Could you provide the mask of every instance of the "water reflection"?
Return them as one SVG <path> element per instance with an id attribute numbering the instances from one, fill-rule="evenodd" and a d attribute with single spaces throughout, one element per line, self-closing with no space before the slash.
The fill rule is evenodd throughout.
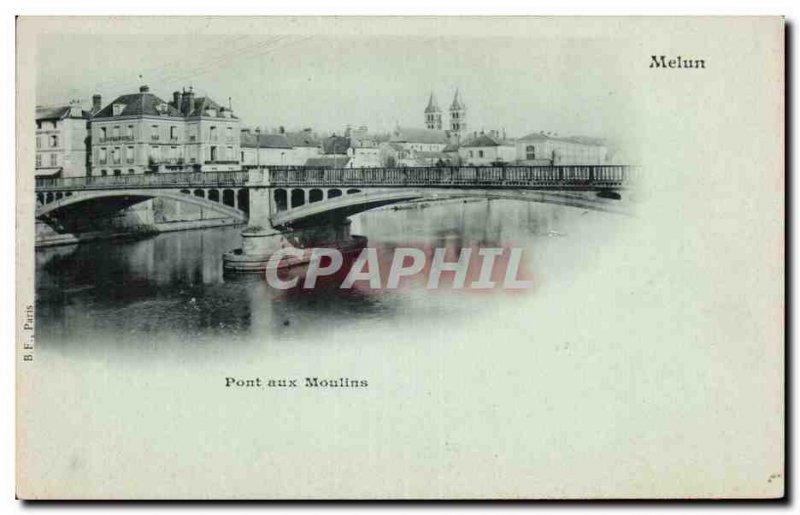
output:
<path id="1" fill-rule="evenodd" d="M 121 347 L 168 342 L 197 345 L 259 340 L 281 341 L 305 338 L 325 338 L 333 330 L 356 330 L 456 314 L 468 316 L 478 311 L 485 300 L 470 301 L 456 292 L 433 296 L 422 287 L 382 292 L 328 288 L 282 292 L 271 289 L 261 276 L 223 277 L 221 254 L 240 245 L 240 228 L 233 227 L 163 234 L 140 241 L 109 241 L 38 250 L 36 254 L 37 336 L 41 349 L 65 349 L 84 346 L 88 340 L 103 339 Z M 359 215 L 353 219 L 352 233 L 368 236 L 370 245 L 389 255 L 395 246 L 449 247 L 455 254 L 463 247 L 520 246 L 531 250 L 536 257 L 550 247 L 553 235 L 567 235 L 585 213 L 581 209 L 508 201 L 461 201 L 447 204 L 432 204 L 425 208 L 384 209 Z M 605 218 L 613 215 L 591 213 Z"/>

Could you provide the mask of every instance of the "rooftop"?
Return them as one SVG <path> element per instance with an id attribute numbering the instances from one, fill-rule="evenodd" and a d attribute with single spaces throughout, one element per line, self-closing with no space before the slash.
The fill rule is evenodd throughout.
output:
<path id="1" fill-rule="evenodd" d="M 81 110 L 81 116 L 75 116 L 71 115 L 71 105 L 65 105 L 63 106 L 36 107 L 36 121 L 59 120 L 67 118 L 80 119 L 80 118 L 87 119 L 91 116 L 88 111 Z"/>
<path id="2" fill-rule="evenodd" d="M 449 143 L 446 131 L 419 128 L 397 127 L 391 137 L 390 141 L 397 143 L 411 143 L 440 144 L 446 145 Z"/>
<path id="3" fill-rule="evenodd" d="M 594 138 L 582 136 L 562 137 L 550 135 L 540 132 L 538 133 L 532 133 L 518 139 L 517 141 L 557 141 L 566 142 L 590 146 L 606 146 L 605 140 L 598 138 Z"/>

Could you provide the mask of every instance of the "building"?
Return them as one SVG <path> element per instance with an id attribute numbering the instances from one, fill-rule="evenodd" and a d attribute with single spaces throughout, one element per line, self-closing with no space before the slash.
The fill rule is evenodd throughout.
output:
<path id="1" fill-rule="evenodd" d="M 517 163 L 525 165 L 582 165 L 603 164 L 607 162 L 608 149 L 603 140 L 583 137 L 559 137 L 543 132 L 530 134 L 517 140 L 516 145 Z"/>
<path id="2" fill-rule="evenodd" d="M 241 163 L 243 168 L 249 168 L 261 166 L 285 166 L 295 164 L 292 153 L 294 149 L 285 134 L 263 134 L 258 130 L 251 132 L 249 129 L 241 130 Z"/>
<path id="3" fill-rule="evenodd" d="M 431 91 L 428 104 L 424 111 L 425 117 L 425 125 L 427 129 L 436 130 L 442 130 L 442 114 L 434 95 Z"/>
<path id="4" fill-rule="evenodd" d="M 221 106 L 208 97 L 196 97 L 193 91 L 174 92 L 172 100 L 167 102 L 150 92 L 148 86 L 141 86 L 138 93 L 122 95 L 95 113 L 91 120 L 92 162 L 91 175 L 111 175 L 190 171 L 227 171 L 240 169 L 240 149 L 239 120 L 229 108 Z M 100 103 L 99 96 L 95 96 L 95 105 Z"/>
<path id="5" fill-rule="evenodd" d="M 379 157 L 383 166 L 394 167 L 433 166 L 446 156 L 443 152 L 450 142 L 447 133 L 441 130 L 397 127 L 392 133 L 389 141 L 379 145 Z"/>
<path id="6" fill-rule="evenodd" d="M 462 135 L 466 134 L 467 128 L 467 108 L 460 98 L 458 88 L 456 90 L 453 101 L 450 107 L 450 132 L 458 142 L 461 139 Z"/>
<path id="7" fill-rule="evenodd" d="M 494 130 L 492 134 L 481 134 L 462 145 L 459 149 L 459 154 L 462 164 L 469 166 L 494 166 L 513 163 L 516 159 L 517 151 L 515 143 L 501 138 Z"/>
<path id="8" fill-rule="evenodd" d="M 51 107 L 36 107 L 36 141 L 35 176 L 64 177 L 75 177 L 86 176 L 89 168 L 88 158 L 89 138 L 89 119 L 92 113 L 82 110 L 80 102 L 74 101 L 68 105 Z"/>
<path id="9" fill-rule="evenodd" d="M 322 152 L 320 139 L 314 134 L 310 128 L 306 128 L 301 131 L 295 132 L 287 132 L 286 137 L 292 148 L 288 164 L 292 166 L 301 166 L 305 164 L 308 159 L 320 156 Z"/>

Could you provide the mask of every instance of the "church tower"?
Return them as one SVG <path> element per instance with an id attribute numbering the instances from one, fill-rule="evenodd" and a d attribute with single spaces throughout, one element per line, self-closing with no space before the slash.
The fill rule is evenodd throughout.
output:
<path id="1" fill-rule="evenodd" d="M 452 133 L 459 137 L 466 132 L 467 128 L 466 119 L 466 105 L 461 101 L 458 89 L 456 89 L 455 95 L 452 103 L 450 107 L 450 128 Z"/>
<path id="2" fill-rule="evenodd" d="M 442 130 L 442 114 L 432 91 L 431 93 L 428 104 L 425 110 L 425 126 L 429 129 Z"/>

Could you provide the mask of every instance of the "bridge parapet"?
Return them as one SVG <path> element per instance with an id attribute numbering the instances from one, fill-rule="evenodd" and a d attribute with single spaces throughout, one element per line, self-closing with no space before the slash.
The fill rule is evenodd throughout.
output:
<path id="1" fill-rule="evenodd" d="M 248 183 L 248 171 L 226 171 L 224 172 L 194 172 L 160 173 L 113 176 L 93 176 L 62 178 L 37 178 L 35 186 L 37 191 L 77 190 L 139 189 L 161 188 L 232 187 L 245 187 Z"/>
<path id="2" fill-rule="evenodd" d="M 638 167 L 623 165 L 587 165 L 583 166 L 515 166 L 493 167 L 423 167 L 318 169 L 299 167 L 283 168 L 273 167 L 269 169 L 269 181 L 271 187 L 340 187 L 347 186 L 370 187 L 429 187 L 446 188 L 451 187 L 516 188 L 599 189 L 622 189 L 634 180 Z"/>
<path id="3" fill-rule="evenodd" d="M 57 191 L 166 188 L 221 188 L 346 187 L 411 187 L 462 188 L 466 187 L 581 190 L 624 189 L 638 176 L 638 167 L 622 165 L 586 165 L 582 166 L 519 166 L 485 167 L 342 168 L 336 169 L 263 167 L 240 171 L 159 173 L 100 177 L 94 176 L 67 178 L 36 178 L 36 191 Z"/>

